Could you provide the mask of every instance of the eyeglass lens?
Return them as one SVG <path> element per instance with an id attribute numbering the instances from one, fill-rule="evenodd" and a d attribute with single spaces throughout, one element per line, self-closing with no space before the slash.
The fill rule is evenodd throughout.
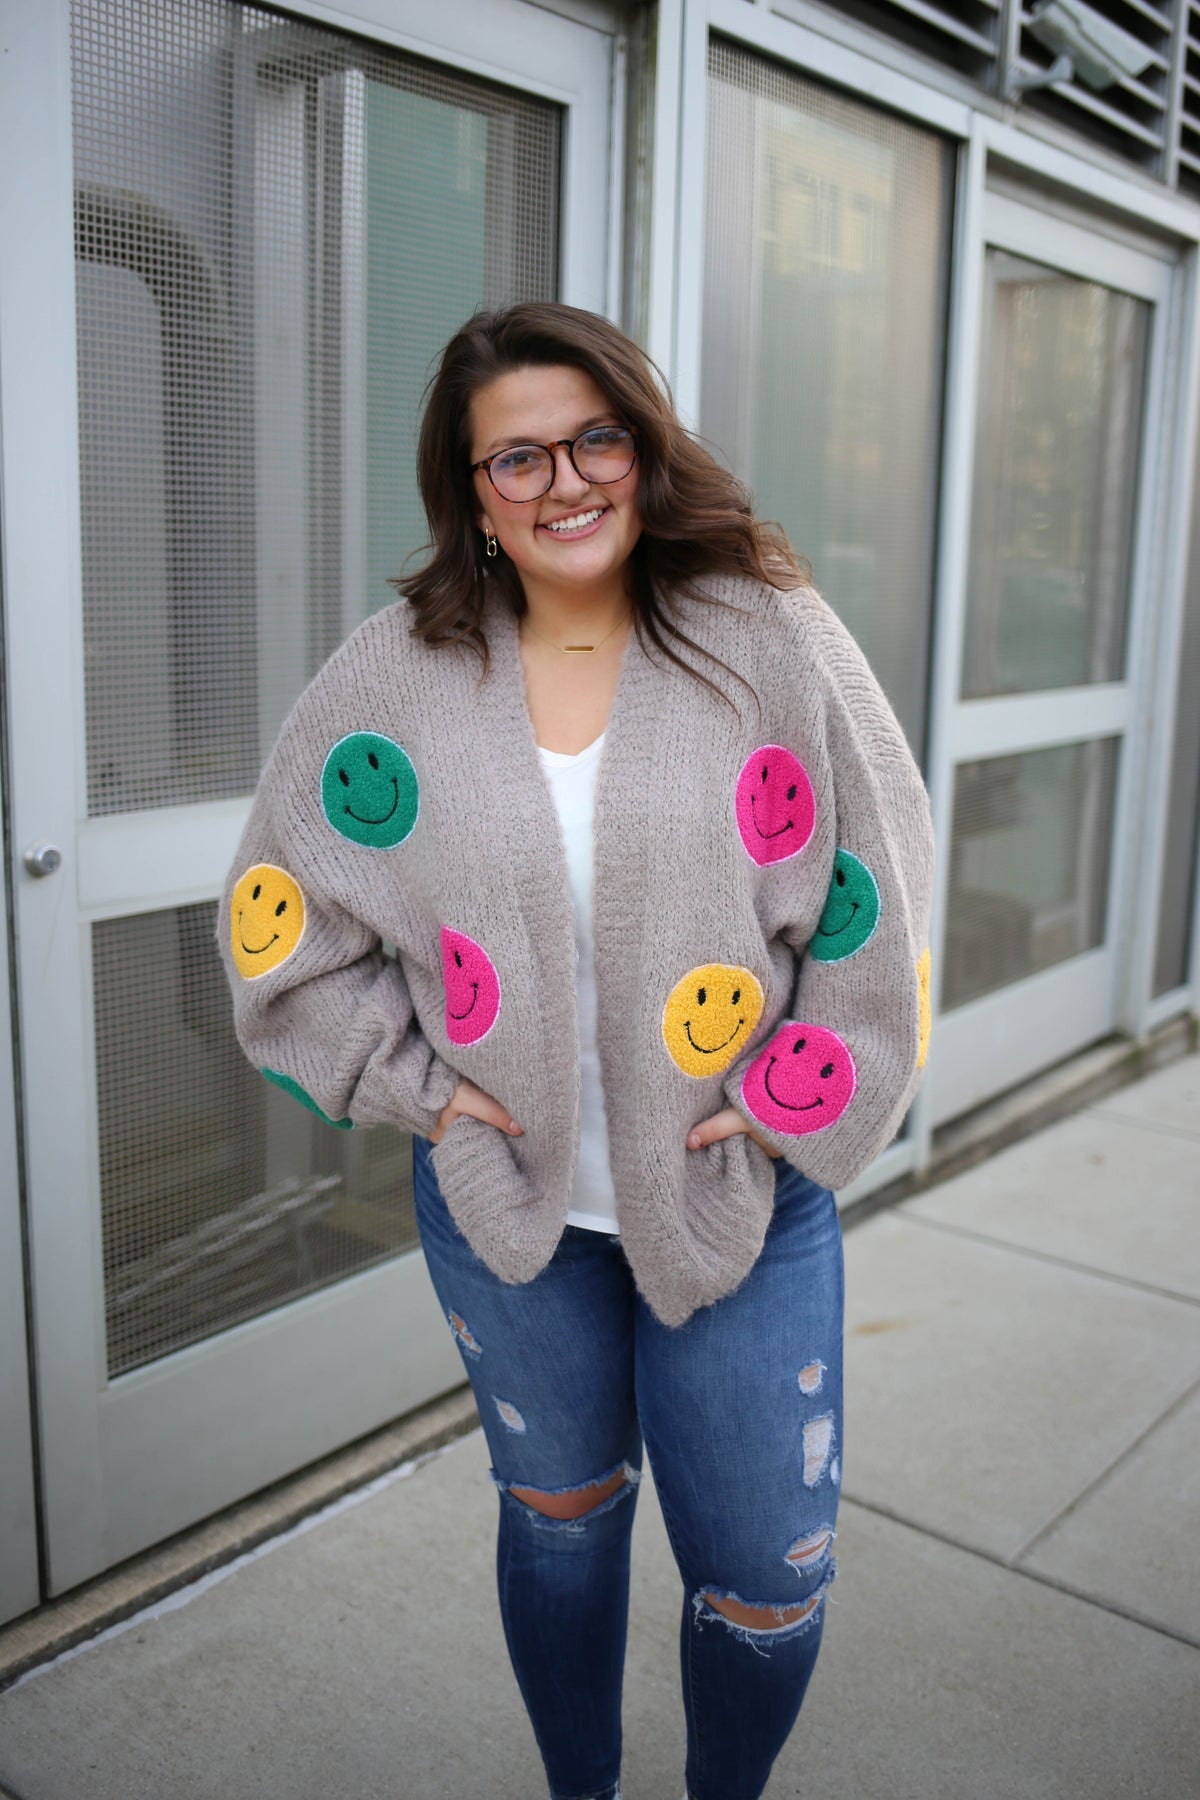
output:
<path id="1" fill-rule="evenodd" d="M 582 478 L 600 484 L 613 483 L 629 473 L 635 458 L 635 443 L 631 432 L 625 427 L 605 426 L 585 432 L 575 439 L 570 451 L 572 463 Z M 502 452 L 491 460 L 489 473 L 493 484 L 503 497 L 513 501 L 534 499 L 547 492 L 554 482 L 555 466 L 552 454 L 542 446 L 523 445 Z"/>

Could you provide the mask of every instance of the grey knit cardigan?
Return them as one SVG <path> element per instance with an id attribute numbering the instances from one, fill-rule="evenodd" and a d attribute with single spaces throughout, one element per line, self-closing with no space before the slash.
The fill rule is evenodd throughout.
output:
<path id="1" fill-rule="evenodd" d="M 773 1162 L 746 1134 L 689 1151 L 688 1129 L 729 1103 L 762 1137 L 818 1183 L 837 1188 L 861 1172 L 895 1134 L 916 1091 L 928 1028 L 928 931 L 933 853 L 926 792 L 895 717 L 854 641 L 811 588 L 782 593 L 746 579 L 714 579 L 682 612 L 683 627 L 754 689 L 694 657 L 734 706 L 630 635 L 596 780 L 594 922 L 599 1051 L 621 1240 L 639 1289 L 659 1319 L 674 1326 L 738 1286 L 758 1258 L 773 1207 Z M 579 1068 L 572 903 L 559 826 L 527 711 L 514 617 L 495 597 L 483 615 L 491 667 L 464 646 L 432 648 L 413 635 L 405 603 L 370 617 L 325 664 L 287 718 L 261 780 L 226 891 L 219 925 L 240 1042 L 259 1070 L 333 1125 L 395 1124 L 427 1135 L 463 1075 L 511 1109 L 523 1137 L 459 1116 L 433 1152 L 438 1181 L 453 1218 L 481 1259 L 507 1283 L 529 1282 L 549 1261 L 565 1225 L 578 1146 Z"/>

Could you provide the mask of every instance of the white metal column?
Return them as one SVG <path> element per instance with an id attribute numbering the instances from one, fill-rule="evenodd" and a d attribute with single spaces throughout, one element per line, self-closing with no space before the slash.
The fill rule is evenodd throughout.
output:
<path id="1" fill-rule="evenodd" d="M 0 1624 L 37 1605 L 39 1596 L 34 1483 L 19 1182 L 13 1044 L 10 1001 L 7 914 L 0 883 L 0 1447 Z"/>

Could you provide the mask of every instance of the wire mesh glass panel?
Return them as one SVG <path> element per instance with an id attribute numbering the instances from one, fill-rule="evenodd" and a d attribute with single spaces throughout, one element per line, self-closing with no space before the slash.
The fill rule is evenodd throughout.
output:
<path id="1" fill-rule="evenodd" d="M 385 583 L 425 537 L 413 476 L 417 405 L 436 349 L 477 304 L 556 295 L 561 108 L 352 37 L 229 0 L 76 0 L 72 6 L 88 798 L 93 815 L 207 801 L 249 791 L 286 709 L 324 658 L 369 611 L 393 598 Z M 95 1032 L 109 1370 L 115 1376 L 414 1246 L 408 1136 L 397 1131 L 342 1132 L 315 1118 L 246 1064 L 230 1030 L 228 994 L 213 942 L 212 905 L 146 911 L 93 926 Z"/>
<path id="2" fill-rule="evenodd" d="M 92 928 L 98 1062 L 98 1110 L 109 1376 L 114 1376 L 415 1246 L 409 1137 L 398 1130 L 345 1131 L 326 1125 L 247 1064 L 228 1026 L 228 989 L 215 945 L 215 902 L 106 921 Z"/>
<path id="3" fill-rule="evenodd" d="M 942 1005 L 944 1012 L 1101 945 L 1104 940 L 1119 739 L 1106 738 L 962 764 L 956 771 Z"/>
<path id="4" fill-rule="evenodd" d="M 99 814 L 213 799 L 248 791 L 290 701 L 348 630 L 392 597 L 384 582 L 425 539 L 414 479 L 415 414 L 435 350 L 477 304 L 556 295 L 561 108 L 338 33 L 228 0 L 75 0 L 72 10 L 89 812 Z"/>
<path id="5" fill-rule="evenodd" d="M 701 400 L 701 430 L 753 490 L 759 512 L 781 521 L 798 552 L 809 559 L 817 584 L 860 640 L 919 754 L 923 745 L 932 602 L 954 153 L 943 138 L 718 39 L 710 45 L 707 216 Z"/>
<path id="6" fill-rule="evenodd" d="M 987 255 L 970 565 L 962 692 L 968 698 L 1118 680 L 1123 675 L 1150 307 L 1144 301 L 993 249 Z"/>

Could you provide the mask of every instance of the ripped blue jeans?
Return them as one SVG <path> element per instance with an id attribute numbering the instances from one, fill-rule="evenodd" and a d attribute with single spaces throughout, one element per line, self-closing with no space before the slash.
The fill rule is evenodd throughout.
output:
<path id="1" fill-rule="evenodd" d="M 546 1769 L 552 1800 L 611 1800 L 618 1790 L 631 1530 L 644 1441 L 674 1555 L 684 1583 L 681 1631 L 682 1687 L 687 1726 L 687 1790 L 692 1800 L 756 1800 L 797 1717 L 820 1645 L 840 1482 L 843 1279 L 840 1229 L 832 1195 L 779 1160 L 774 1215 L 760 1258 L 740 1288 L 675 1329 L 660 1324 L 637 1293 L 620 1244 L 602 1233 L 568 1226 L 548 1268 L 526 1286 L 505 1285 L 478 1259 L 454 1224 L 437 1187 L 426 1140 L 413 1143 L 417 1221 L 432 1280 L 475 1392 L 500 1494 L 498 1577 L 500 1606 L 509 1652 Z"/>

